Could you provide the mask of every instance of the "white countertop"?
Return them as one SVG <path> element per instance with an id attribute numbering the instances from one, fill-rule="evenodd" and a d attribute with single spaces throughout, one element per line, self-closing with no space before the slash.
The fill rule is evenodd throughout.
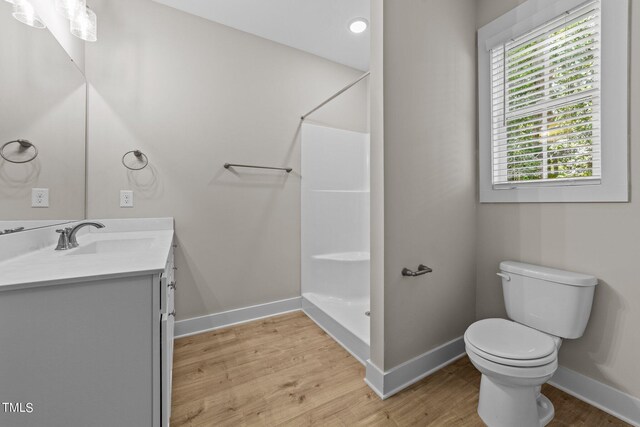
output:
<path id="1" fill-rule="evenodd" d="M 110 222 L 106 219 L 107 228 L 97 231 L 78 233 L 79 247 L 70 250 L 56 251 L 55 244 L 8 259 L 0 263 L 0 291 L 31 287 L 97 280 L 117 277 L 159 273 L 164 270 L 170 252 L 174 234 L 172 229 L 137 231 L 126 231 L 127 228 L 116 226 L 109 232 Z M 96 247 L 108 249 L 101 253 L 85 253 Z M 133 245 L 125 250 L 118 250 L 119 246 Z"/>

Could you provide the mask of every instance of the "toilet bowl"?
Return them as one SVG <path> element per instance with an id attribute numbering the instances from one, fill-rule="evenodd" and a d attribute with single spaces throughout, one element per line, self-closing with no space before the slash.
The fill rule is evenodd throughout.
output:
<path id="1" fill-rule="evenodd" d="M 472 363 L 482 374 L 479 397 L 478 414 L 489 427 L 539 427 L 547 425 L 554 417 L 553 404 L 540 392 L 541 386 L 553 376 L 558 366 L 558 351 L 564 338 L 579 338 L 585 330 L 590 312 L 597 279 L 593 276 L 516 262 L 506 261 L 501 263 L 499 275 L 502 279 L 503 294 L 508 315 L 511 320 L 494 318 L 477 321 L 466 330 L 464 337 L 466 352 Z"/>
<path id="2" fill-rule="evenodd" d="M 493 427 L 511 426 L 528 427 L 539 427 L 547 424 L 553 419 L 554 409 L 550 401 L 540 393 L 540 386 L 549 380 L 557 368 L 557 350 L 562 340 L 505 319 L 486 319 L 477 322 L 470 326 L 464 336 L 466 351 L 471 362 L 482 374 L 478 413 L 486 424 Z"/>

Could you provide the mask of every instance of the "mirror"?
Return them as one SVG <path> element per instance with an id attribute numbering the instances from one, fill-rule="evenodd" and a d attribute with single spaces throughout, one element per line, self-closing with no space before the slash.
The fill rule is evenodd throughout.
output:
<path id="1" fill-rule="evenodd" d="M 46 29 L 38 29 L 25 25 L 12 17 L 12 3 L 0 2 L 0 147 L 4 146 L 0 160 L 0 231 L 23 227 L 27 229 L 45 226 L 85 218 L 85 166 L 86 82 L 84 76 L 52 34 Z M 47 205 L 46 191 L 36 189 L 48 189 L 48 207 L 38 205 Z"/>

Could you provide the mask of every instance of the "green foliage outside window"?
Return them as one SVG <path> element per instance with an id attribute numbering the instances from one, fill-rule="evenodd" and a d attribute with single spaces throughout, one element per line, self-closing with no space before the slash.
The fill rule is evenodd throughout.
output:
<path id="1" fill-rule="evenodd" d="M 506 50 L 505 60 L 506 64 L 505 123 L 507 140 L 506 163 L 508 181 L 526 181 L 548 179 L 592 177 L 594 165 L 594 139 L 597 135 L 592 123 L 597 112 L 593 98 L 588 93 L 582 98 L 574 96 L 594 88 L 593 84 L 597 79 L 596 39 L 593 33 L 598 30 L 587 24 L 594 17 L 590 16 L 521 45 Z M 534 107 L 538 104 L 544 104 L 538 109 Z"/>

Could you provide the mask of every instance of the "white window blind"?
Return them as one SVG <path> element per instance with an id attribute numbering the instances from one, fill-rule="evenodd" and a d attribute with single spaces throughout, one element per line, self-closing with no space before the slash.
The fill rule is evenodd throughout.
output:
<path id="1" fill-rule="evenodd" d="M 518 38 L 497 46 L 490 50 L 491 75 L 491 111 L 492 181 L 494 188 L 509 188 L 522 185 L 571 185 L 592 183 L 601 178 L 600 99 L 600 0 L 586 3 Z"/>

